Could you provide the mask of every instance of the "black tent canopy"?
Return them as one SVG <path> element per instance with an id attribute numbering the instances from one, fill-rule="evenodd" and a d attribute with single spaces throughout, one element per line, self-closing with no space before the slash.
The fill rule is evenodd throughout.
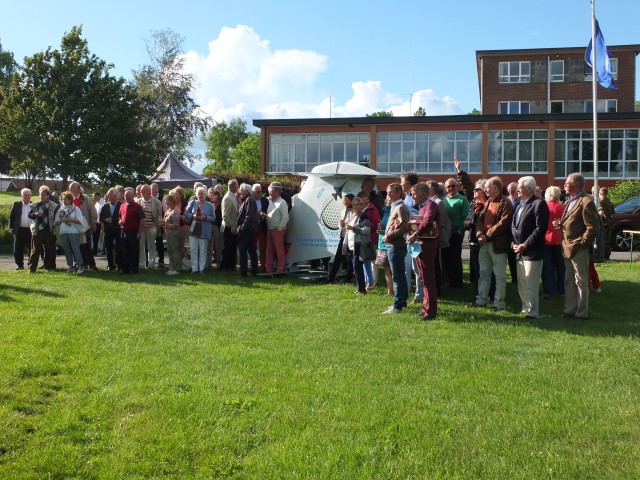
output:
<path id="1" fill-rule="evenodd" d="M 165 158 L 161 164 L 157 168 L 157 173 L 151 178 L 150 183 L 156 183 L 162 189 L 173 188 L 180 185 L 184 188 L 191 188 L 195 182 L 200 182 L 209 187 L 215 183 L 209 178 L 198 174 L 190 169 L 183 163 L 171 152 Z"/>

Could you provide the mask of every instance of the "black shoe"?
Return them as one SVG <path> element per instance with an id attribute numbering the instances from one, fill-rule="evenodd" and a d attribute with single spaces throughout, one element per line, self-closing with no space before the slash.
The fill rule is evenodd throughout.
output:
<path id="1" fill-rule="evenodd" d="M 24 266 L 18 266 L 14 269 L 17 270 L 24 270 Z"/>
<path id="2" fill-rule="evenodd" d="M 422 321 L 428 321 L 433 320 L 437 317 L 433 316 L 423 315 L 421 314 L 419 319 Z"/>

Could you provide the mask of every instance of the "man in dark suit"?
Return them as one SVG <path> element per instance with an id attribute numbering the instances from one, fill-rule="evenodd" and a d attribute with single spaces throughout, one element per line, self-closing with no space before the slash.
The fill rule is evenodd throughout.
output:
<path id="1" fill-rule="evenodd" d="M 22 201 L 14 202 L 10 215 L 9 224 L 9 231 L 14 237 L 14 257 L 16 265 L 16 270 L 20 270 L 24 269 L 24 254 L 25 246 L 31 246 L 31 231 L 30 229 L 31 221 L 28 215 L 31 211 L 31 207 L 30 203 L 32 190 L 25 188 L 21 190 Z"/>
<path id="2" fill-rule="evenodd" d="M 517 268 L 517 278 L 518 290 L 522 305 L 521 313 L 525 314 L 525 318 L 539 318 L 539 286 L 541 278 L 545 245 L 545 236 L 547 229 L 549 214 L 547 203 L 541 198 L 535 195 L 536 185 L 535 179 L 531 176 L 526 176 L 519 179 L 517 186 L 520 201 L 515 209 L 511 227 L 512 241 L 512 251 L 516 254 Z"/>
<path id="3" fill-rule="evenodd" d="M 562 247 L 565 266 L 565 305 L 564 310 L 565 316 L 586 320 L 588 312 L 589 286 L 588 268 L 589 264 L 590 248 L 597 234 L 599 226 L 597 210 L 592 198 L 584 190 L 584 176 L 579 173 L 573 173 L 568 176 L 564 186 L 568 199 L 563 217 L 559 220 L 554 220 L 554 226 L 559 225 L 562 229 Z"/>
<path id="4" fill-rule="evenodd" d="M 266 216 L 269 204 L 268 198 L 262 195 L 262 187 L 260 183 L 256 183 L 252 187 L 253 196 L 256 202 L 258 213 L 260 217 L 260 222 L 256 231 L 256 241 L 258 246 L 260 262 L 260 272 L 266 272 L 266 257 L 267 231 Z M 263 212 L 266 215 L 262 215 Z"/>
<path id="5" fill-rule="evenodd" d="M 104 243 L 108 265 L 107 270 L 116 270 L 116 264 L 119 264 L 119 258 L 121 254 L 121 239 L 119 223 L 120 215 L 120 207 L 122 203 L 117 199 L 118 193 L 115 188 L 110 188 L 107 193 L 107 200 L 100 210 L 99 221 L 103 225 L 104 235 Z"/>
<path id="6" fill-rule="evenodd" d="M 156 242 L 156 249 L 158 260 L 158 267 L 163 269 L 165 265 L 164 260 L 164 243 L 162 233 L 162 229 L 158 227 L 157 231 Z M 162 203 L 163 195 L 159 188 L 158 184 L 153 183 L 150 185 L 151 189 L 151 195 Z M 163 206 L 163 213 L 164 211 L 164 204 Z"/>

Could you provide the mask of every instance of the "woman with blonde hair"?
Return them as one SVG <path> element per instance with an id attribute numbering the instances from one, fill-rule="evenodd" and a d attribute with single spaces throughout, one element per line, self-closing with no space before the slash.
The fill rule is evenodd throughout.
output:
<path id="1" fill-rule="evenodd" d="M 81 211 L 73 203 L 74 197 L 70 191 L 66 191 L 61 195 L 62 204 L 55 216 L 54 226 L 59 227 L 59 235 L 63 248 L 67 263 L 67 273 L 74 273 L 74 256 L 77 266 L 77 273 L 81 275 L 84 271 L 83 259 L 80 248 L 80 234 L 76 225 L 81 224 L 84 219 Z"/>
<path id="2" fill-rule="evenodd" d="M 169 270 L 166 275 L 175 275 L 180 272 L 182 263 L 182 257 L 180 243 L 181 238 L 180 229 L 180 215 L 176 207 L 176 198 L 172 193 L 163 198 L 167 205 L 167 209 L 160 224 L 164 227 L 167 244 L 167 248 L 169 259 Z"/>
<path id="3" fill-rule="evenodd" d="M 547 299 L 556 294 L 564 295 L 565 291 L 564 287 L 565 267 L 562 251 L 561 240 L 561 229 L 554 226 L 554 220 L 561 220 L 566 206 L 560 203 L 561 189 L 556 186 L 549 186 L 545 193 L 545 197 L 549 211 L 549 217 L 547 229 L 545 236 L 546 246 L 543 261 L 542 281 L 543 289 L 543 298 Z"/>

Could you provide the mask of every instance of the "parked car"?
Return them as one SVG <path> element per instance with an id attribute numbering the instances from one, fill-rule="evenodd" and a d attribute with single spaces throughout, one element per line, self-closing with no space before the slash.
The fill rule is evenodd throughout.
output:
<path id="1" fill-rule="evenodd" d="M 612 236 L 611 245 L 613 250 L 630 250 L 631 235 L 624 234 L 622 230 L 631 230 L 640 231 L 640 196 L 634 196 L 614 206 L 614 213 L 612 217 Z M 640 247 L 640 235 L 636 235 L 634 241 L 634 248 Z"/>

